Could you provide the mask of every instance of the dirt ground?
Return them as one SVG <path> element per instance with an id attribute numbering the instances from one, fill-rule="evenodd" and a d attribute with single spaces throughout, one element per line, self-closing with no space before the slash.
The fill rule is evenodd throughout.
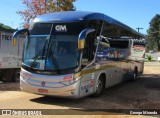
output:
<path id="1" fill-rule="evenodd" d="M 2 83 L 1 81 L 0 86 L 0 91 L 20 91 L 20 87 L 19 82 L 15 83 L 9 83 L 11 82 Z"/>

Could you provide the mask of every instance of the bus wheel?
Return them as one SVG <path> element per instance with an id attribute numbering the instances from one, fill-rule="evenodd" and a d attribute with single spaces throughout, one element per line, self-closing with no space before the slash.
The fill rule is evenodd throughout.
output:
<path id="1" fill-rule="evenodd" d="M 13 73 L 12 80 L 14 82 L 19 82 L 20 80 L 20 70 L 19 69 L 15 69 Z"/>
<path id="2" fill-rule="evenodd" d="M 100 76 L 97 82 L 96 88 L 96 92 L 91 96 L 96 97 L 98 97 L 102 95 L 103 95 L 104 90 L 105 86 L 104 79 L 106 79 L 102 77 L 104 76 Z"/>
<path id="3" fill-rule="evenodd" d="M 135 68 L 132 79 L 132 81 L 136 81 L 137 79 L 138 72 L 136 68 Z"/>

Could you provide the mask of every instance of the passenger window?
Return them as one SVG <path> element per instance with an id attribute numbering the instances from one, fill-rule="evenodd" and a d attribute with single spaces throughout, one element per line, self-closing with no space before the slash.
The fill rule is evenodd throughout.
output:
<path id="1" fill-rule="evenodd" d="M 82 68 L 86 67 L 87 65 L 91 63 L 94 59 L 97 46 L 96 43 L 97 36 L 101 35 L 100 34 L 101 28 L 102 28 L 102 24 L 103 22 L 99 20 L 89 20 L 91 21 L 87 21 L 86 23 L 86 25 L 87 23 L 86 28 L 91 28 L 95 29 L 95 32 L 90 33 L 85 40 L 85 46 L 83 52 L 82 64 Z"/>
<path id="2" fill-rule="evenodd" d="M 102 42 L 100 42 L 100 43 L 97 54 L 97 60 L 105 60 L 103 61 L 107 60 L 111 60 L 116 61 L 127 59 L 127 56 L 129 52 L 128 49 L 128 45 L 129 41 L 125 41 L 111 40 L 107 39 L 109 40 L 107 41 L 103 39 L 102 38 Z"/>
<path id="3" fill-rule="evenodd" d="M 118 26 L 114 24 L 110 24 L 106 22 L 104 24 L 103 30 L 103 34 L 102 35 L 106 37 L 108 37 L 112 39 L 117 39 L 117 38 L 125 36 L 130 37 L 132 36 L 132 32 L 131 34 L 130 31 L 126 30 L 125 29 Z"/>
<path id="4" fill-rule="evenodd" d="M 100 40 L 97 53 L 96 59 L 99 60 L 109 60 L 107 59 L 108 57 L 108 51 L 110 47 L 109 41 L 106 39 L 108 38 L 106 38 L 102 36 L 103 37 L 98 37 L 98 40 Z"/>
<path id="5" fill-rule="evenodd" d="M 127 41 L 123 41 L 124 40 L 122 39 L 116 39 L 114 40 L 109 40 L 110 44 L 110 47 L 113 48 L 127 49 L 128 47 L 129 41 L 125 40 Z M 118 41 L 121 40 L 122 40 L 122 41 Z"/>
<path id="6" fill-rule="evenodd" d="M 117 60 L 126 60 L 129 54 L 129 40 L 117 39 L 113 40 L 109 40 L 110 44 L 110 50 L 112 50 L 112 52 L 114 55 L 114 59 Z"/>
<path id="7" fill-rule="evenodd" d="M 85 41 L 85 46 L 83 51 L 83 55 L 82 64 L 84 66 L 86 66 L 93 61 L 95 55 L 96 47 L 95 42 L 94 44 L 94 40 L 95 36 L 94 38 L 94 33 L 92 33 L 88 35 Z"/>

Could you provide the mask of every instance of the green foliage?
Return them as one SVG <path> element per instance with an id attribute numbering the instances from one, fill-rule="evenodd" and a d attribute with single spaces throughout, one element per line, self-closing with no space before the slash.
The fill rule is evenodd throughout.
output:
<path id="1" fill-rule="evenodd" d="M 150 50 L 158 50 L 158 46 L 156 41 L 151 38 L 147 38 L 146 51 L 148 52 Z"/>
<path id="2" fill-rule="evenodd" d="M 148 34 L 148 42 L 147 49 L 150 50 L 155 50 L 155 49 L 159 51 L 160 51 L 160 15 L 158 14 L 157 14 L 151 19 L 150 24 L 150 26 L 147 32 Z"/>
<path id="3" fill-rule="evenodd" d="M 8 26 L 1 23 L 0 24 L 0 31 L 9 32 L 13 33 L 13 32 L 16 30 Z"/>
<path id="4" fill-rule="evenodd" d="M 146 55 L 147 59 L 150 61 L 154 58 L 150 55 Z"/>
<path id="5" fill-rule="evenodd" d="M 150 60 L 145 60 L 145 62 L 157 62 L 157 60 L 152 60 L 148 61 Z"/>

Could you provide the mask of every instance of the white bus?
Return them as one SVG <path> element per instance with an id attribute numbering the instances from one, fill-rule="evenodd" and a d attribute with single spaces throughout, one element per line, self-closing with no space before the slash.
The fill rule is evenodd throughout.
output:
<path id="1" fill-rule="evenodd" d="M 134 30 L 120 22 L 110 17 L 100 13 L 70 11 L 68 12 L 60 12 L 42 15 L 35 18 L 29 29 L 23 29 L 16 32 L 13 37 L 16 38 L 18 34 L 23 32 L 27 32 L 24 48 L 20 78 L 20 86 L 21 90 L 26 92 L 48 96 L 54 96 L 72 98 L 79 98 L 90 95 L 97 97 L 103 94 L 104 90 L 109 87 L 117 84 L 125 80 L 130 79 L 135 80 L 139 74 L 143 72 L 144 59 L 133 58 L 132 54 L 134 53 L 133 49 L 133 39 L 142 40 L 144 36 L 140 34 Z M 145 53 L 145 50 L 142 51 Z"/>

